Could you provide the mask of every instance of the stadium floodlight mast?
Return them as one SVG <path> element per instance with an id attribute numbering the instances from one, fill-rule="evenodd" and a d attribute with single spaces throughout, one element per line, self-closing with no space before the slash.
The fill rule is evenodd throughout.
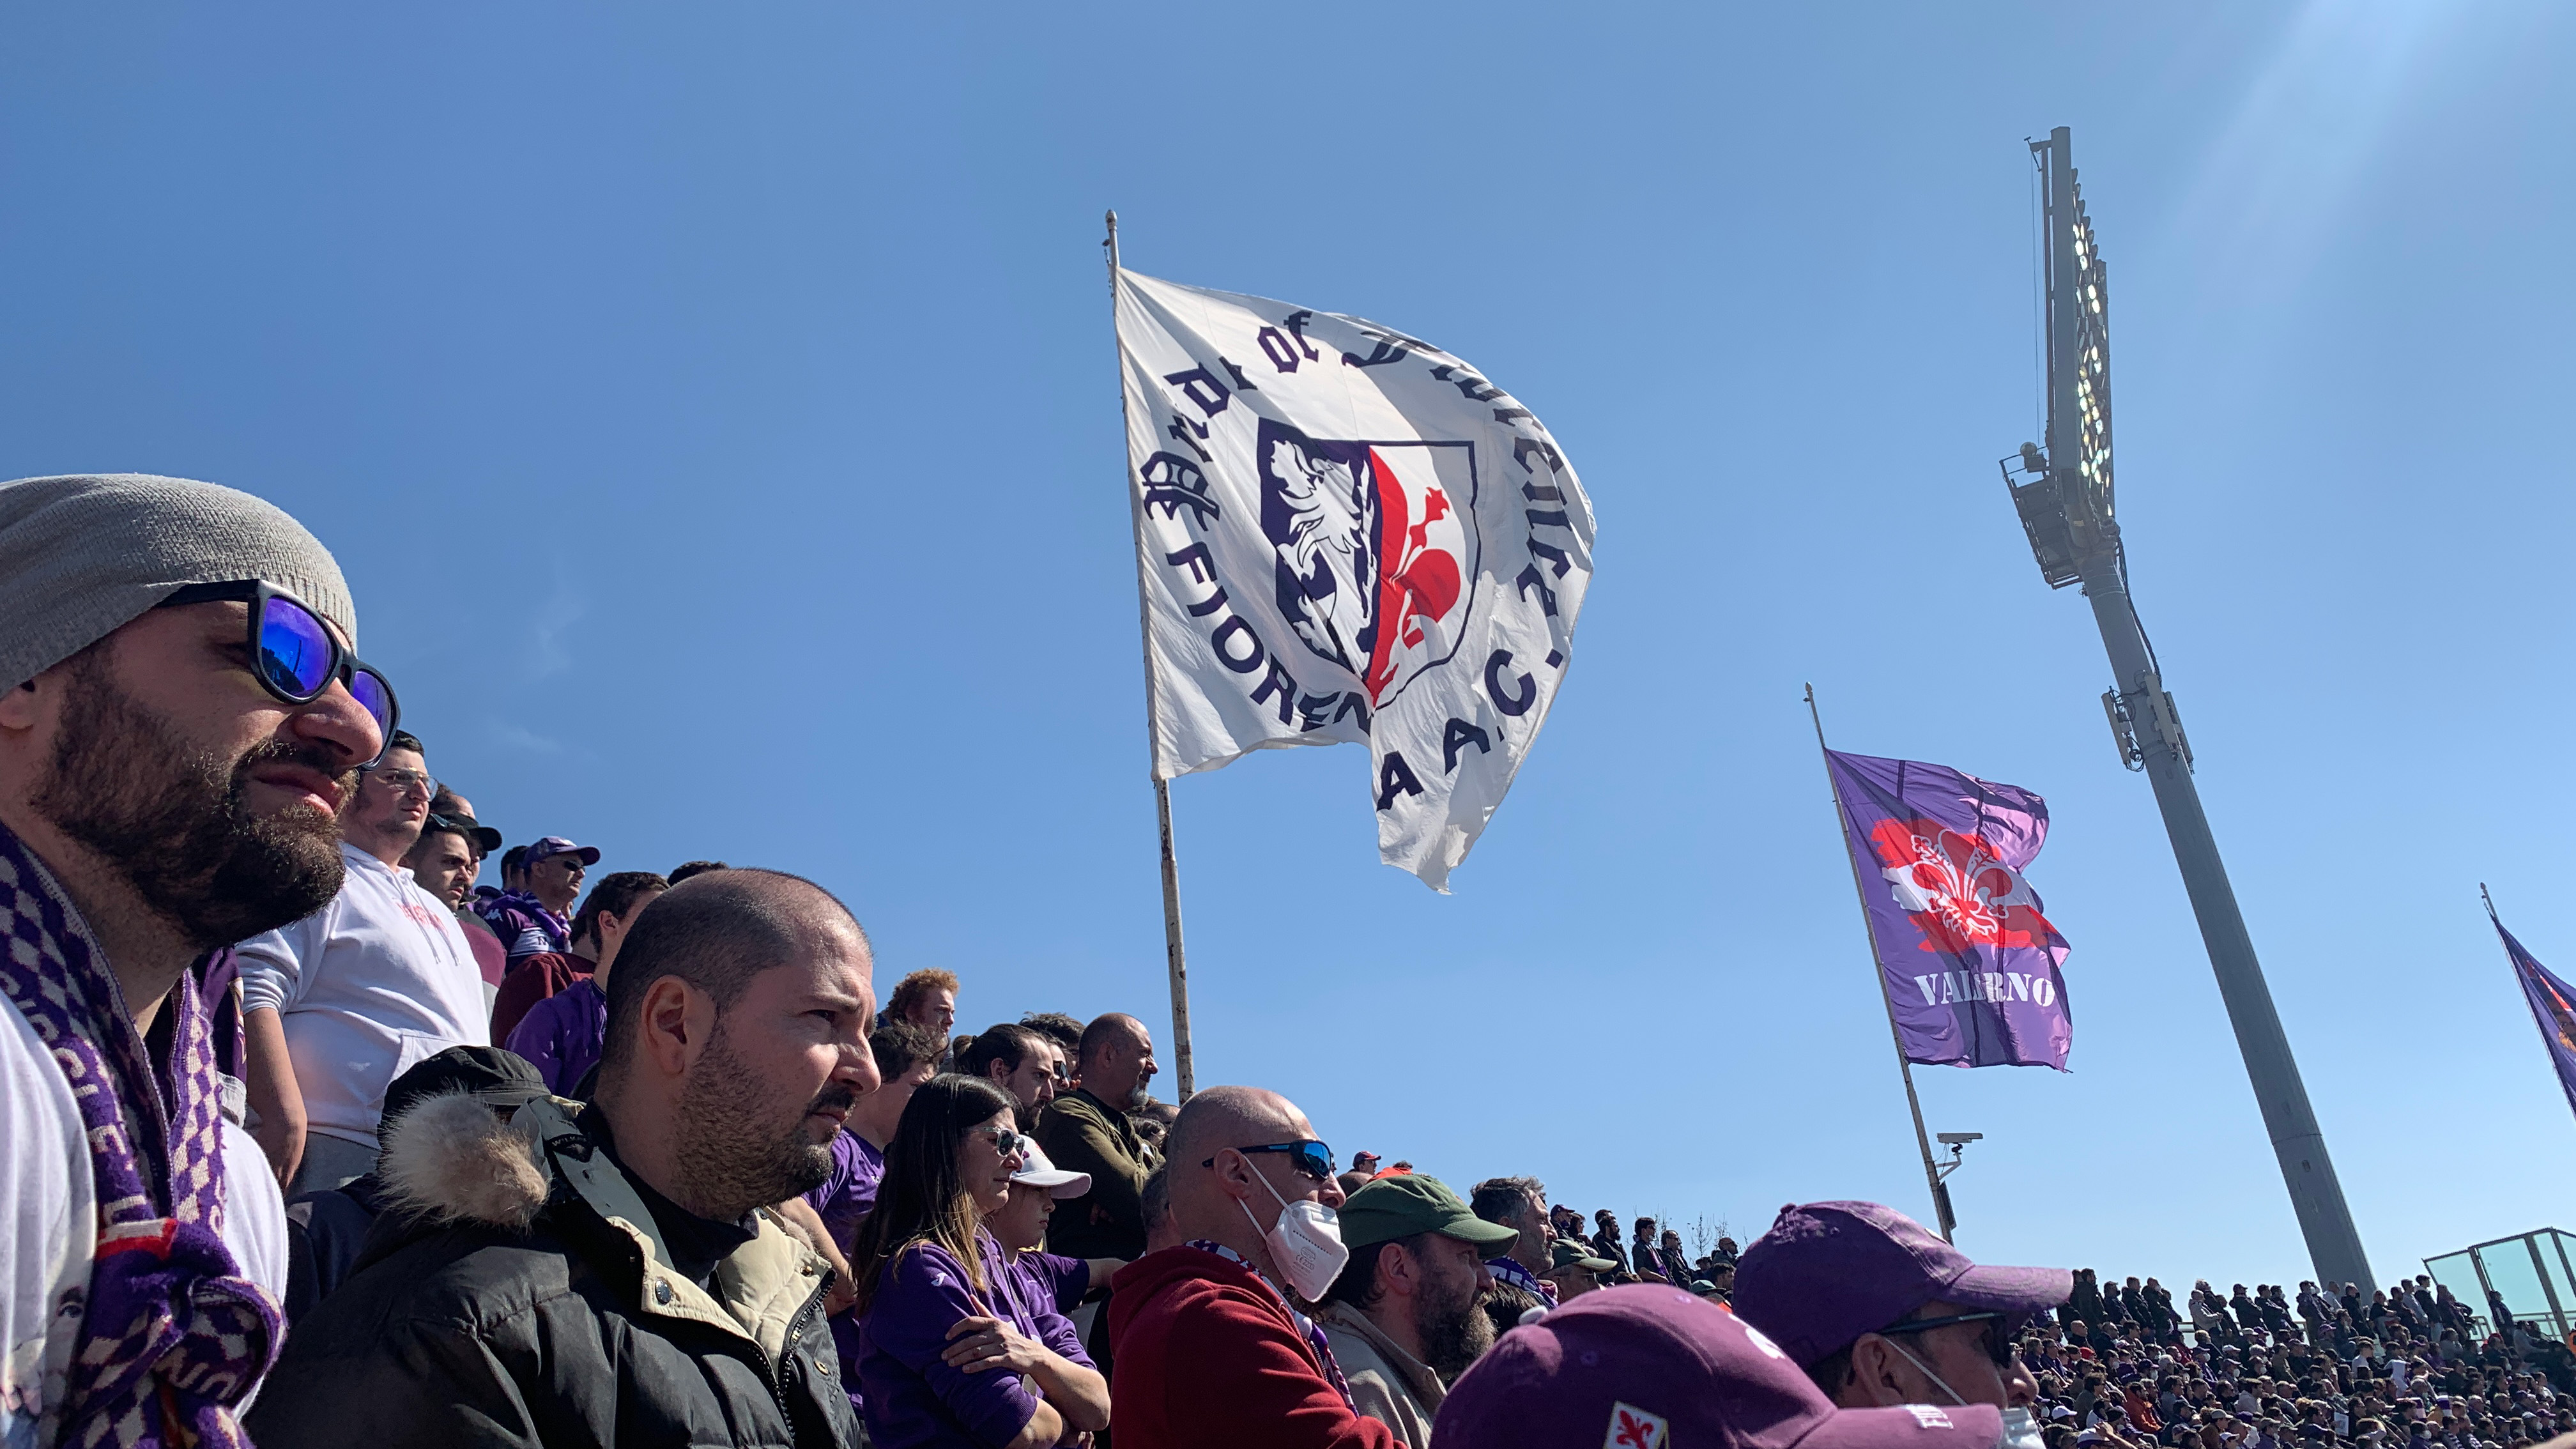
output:
<path id="1" fill-rule="evenodd" d="M 2107 360 L 2107 276 L 2070 162 L 2070 131 L 2062 126 L 2029 147 L 2046 183 L 2047 446 L 2026 442 L 1999 466 L 2046 583 L 2054 589 L 2079 582 L 2093 609 L 2116 679 L 2102 701 L 2124 766 L 2149 775 L 2244 1061 L 2320 1283 L 2374 1285 L 2366 1257 L 2194 784 L 2192 753 L 2128 589 L 2124 551 L 2114 513 L 2112 432 Z"/>

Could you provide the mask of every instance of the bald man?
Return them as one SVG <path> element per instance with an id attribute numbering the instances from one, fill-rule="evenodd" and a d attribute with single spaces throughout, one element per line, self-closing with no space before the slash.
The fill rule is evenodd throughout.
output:
<path id="1" fill-rule="evenodd" d="M 1118 1366 L 1113 1382 L 1113 1421 L 1120 1449 L 1166 1449 L 1216 1443 L 1260 1449 L 1396 1449 L 1400 1442 L 1386 1423 L 1359 1415 L 1323 1335 L 1297 1305 L 1321 1298 L 1345 1260 L 1331 1216 L 1343 1201 L 1330 1152 L 1295 1105 L 1273 1091 L 1223 1085 L 1198 1092 L 1184 1105 L 1171 1129 L 1167 1167 L 1171 1212 L 1181 1245 L 1148 1254 L 1117 1274 L 1108 1310 Z"/>
<path id="2" fill-rule="evenodd" d="M 1093 1187 L 1085 1196 L 1060 1203 L 1050 1230 L 1050 1249 L 1072 1257 L 1136 1259 L 1144 1254 L 1146 1229 L 1141 1206 L 1141 1187 L 1155 1160 L 1127 1114 L 1144 1103 L 1157 1068 L 1150 1031 L 1140 1020 L 1122 1013 L 1108 1013 L 1086 1025 L 1076 1053 L 1080 1087 L 1052 1098 L 1031 1131 L 1058 1169 L 1090 1175 Z"/>
<path id="3" fill-rule="evenodd" d="M 714 1443 L 860 1444 L 825 1320 L 826 1262 L 765 1209 L 821 1185 L 854 1102 L 880 1084 L 867 1033 L 875 1010 L 868 939 L 844 906 L 816 885 L 778 872 L 737 869 L 697 876 L 659 896 L 624 938 L 608 989 L 606 1041 L 591 1105 L 540 1097 L 506 1124 L 473 1097 L 434 1097 L 387 1124 L 381 1174 L 391 1200 L 355 1273 L 301 1321 L 249 1422 L 261 1445 Z"/>

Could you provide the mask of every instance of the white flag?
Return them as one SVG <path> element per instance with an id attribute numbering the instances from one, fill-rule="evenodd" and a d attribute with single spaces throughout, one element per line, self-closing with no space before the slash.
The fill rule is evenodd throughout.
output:
<path id="1" fill-rule="evenodd" d="M 1570 662 L 1573 631 L 1592 571 L 1593 516 L 1570 465 L 1536 417 L 1458 358 L 1420 340 L 1357 318 L 1120 272 L 1116 306 L 1152 679 L 1155 770 L 1160 779 L 1222 766 L 1255 748 L 1366 741 L 1382 859 L 1440 889 L 1484 828 L 1537 734 Z"/>

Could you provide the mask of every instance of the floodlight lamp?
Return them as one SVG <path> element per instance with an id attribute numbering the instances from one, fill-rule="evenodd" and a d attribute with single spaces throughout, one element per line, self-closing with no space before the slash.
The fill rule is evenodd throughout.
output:
<path id="1" fill-rule="evenodd" d="M 1960 1147 L 1981 1140 L 1984 1134 L 1976 1132 L 1956 1133 L 1947 1132 L 1937 1134 L 1937 1140 L 1947 1146 Z"/>

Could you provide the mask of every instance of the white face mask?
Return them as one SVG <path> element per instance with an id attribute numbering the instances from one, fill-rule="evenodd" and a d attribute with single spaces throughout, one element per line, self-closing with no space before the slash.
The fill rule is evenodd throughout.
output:
<path id="1" fill-rule="evenodd" d="M 2036 1418 L 2028 1408 L 2014 1407 L 2002 1410 L 2002 1432 L 1997 1449 L 2044 1449 L 2045 1440 Z M 1968 1402 L 1924 1362 L 1891 1337 L 1883 1340 L 1903 1356 L 1956 1403 L 1964 1405 Z"/>
<path id="2" fill-rule="evenodd" d="M 1312 1199 L 1287 1202 L 1257 1169 L 1252 1169 L 1255 1176 L 1283 1207 L 1277 1223 L 1261 1235 L 1275 1263 L 1295 1293 L 1309 1303 L 1319 1302 L 1347 1263 L 1350 1251 L 1341 1239 L 1335 1211 Z M 1239 1203 L 1249 1219 L 1259 1224 L 1247 1205 Z"/>

